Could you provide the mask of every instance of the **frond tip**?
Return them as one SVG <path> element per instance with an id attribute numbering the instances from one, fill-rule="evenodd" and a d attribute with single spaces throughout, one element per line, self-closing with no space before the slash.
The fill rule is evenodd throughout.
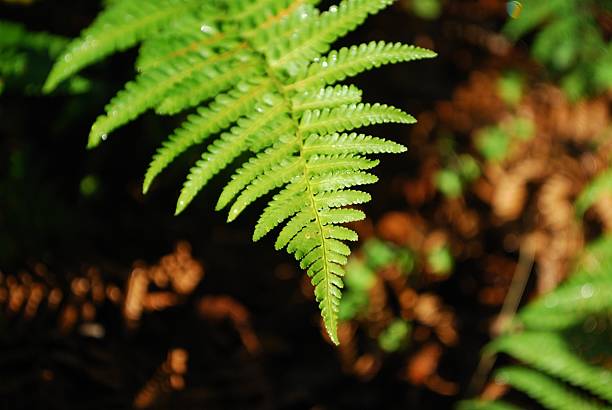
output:
<path id="1" fill-rule="evenodd" d="M 202 154 L 188 174 L 177 203 L 176 214 L 182 213 L 212 178 L 227 168 L 236 168 L 221 194 L 215 209 L 229 208 L 228 221 L 233 220 L 260 197 L 271 196 L 254 229 L 253 240 L 258 240 L 278 228 L 275 247 L 291 253 L 310 277 L 326 330 L 334 344 L 338 344 L 337 327 L 345 264 L 351 251 L 346 242 L 358 240 L 357 233 L 342 224 L 365 219 L 365 214 L 356 207 L 369 201 L 371 195 L 356 188 L 379 180 L 371 171 L 380 161 L 367 157 L 374 154 L 403 153 L 407 148 L 393 141 L 353 132 L 361 127 L 387 123 L 412 124 L 416 119 L 401 110 L 387 105 L 363 103 L 361 90 L 352 85 L 336 83 L 366 70 L 388 64 L 433 57 L 433 51 L 398 43 L 375 42 L 329 51 L 333 42 L 362 23 L 369 16 L 391 4 L 393 0 L 344 0 L 322 13 L 316 9 L 317 0 L 218 0 L 207 2 L 196 0 L 126 0 L 108 3 L 108 7 L 82 35 L 69 46 L 50 74 L 46 86 L 49 91 L 62 80 L 99 59 L 142 42 L 137 63 L 138 76 L 114 97 L 91 129 L 89 147 L 97 146 L 113 131 L 152 109 L 158 114 L 171 115 L 195 108 L 179 128 L 163 143 L 154 156 L 144 178 L 143 192 L 147 192 L 158 175 L 186 150 L 198 148 Z"/>

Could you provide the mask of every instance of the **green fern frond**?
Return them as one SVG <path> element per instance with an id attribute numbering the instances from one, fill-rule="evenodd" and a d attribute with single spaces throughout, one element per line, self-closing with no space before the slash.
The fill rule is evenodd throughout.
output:
<path id="1" fill-rule="evenodd" d="M 246 39 L 252 44 L 255 49 L 260 50 L 283 41 L 298 30 L 308 21 L 317 17 L 320 13 L 318 9 L 313 6 L 319 1 L 311 0 L 294 0 L 291 5 L 281 12 L 269 18 L 258 26 L 243 32 L 242 37 Z"/>
<path id="2" fill-rule="evenodd" d="M 209 146 L 207 151 L 189 174 L 179 197 L 176 213 L 182 212 L 195 196 L 209 180 L 249 147 L 249 141 L 261 139 L 263 134 L 274 134 L 274 129 L 269 129 L 267 124 L 276 124 L 278 118 L 287 111 L 281 99 L 270 96 L 256 107 L 254 114 L 238 121 L 238 125 L 222 135 Z"/>
<path id="3" fill-rule="evenodd" d="M 416 122 L 413 117 L 396 108 L 378 103 L 373 105 L 360 103 L 360 104 L 343 105 L 332 109 L 327 108 L 320 110 L 306 111 L 302 117 L 299 128 L 302 133 L 307 135 L 312 134 L 322 134 L 345 131 L 375 124 L 390 123 L 390 122 L 408 124 Z"/>
<path id="4" fill-rule="evenodd" d="M 331 108 L 342 105 L 356 104 L 361 102 L 362 91 L 352 85 L 338 85 L 334 87 L 327 87 L 316 90 L 308 90 L 299 95 L 295 96 L 292 101 L 294 112 L 303 112 L 309 110 L 321 110 L 327 108 Z"/>
<path id="5" fill-rule="evenodd" d="M 612 317 L 612 256 L 611 237 L 607 236 L 590 243 L 580 257 L 570 278 L 555 290 L 530 303 L 518 313 L 515 328 L 511 333 L 499 337 L 489 344 L 485 351 L 490 353 L 504 352 L 532 368 L 517 367 L 505 368 L 497 372 L 501 380 L 526 393 L 549 409 L 612 409 L 612 371 L 603 364 L 609 356 L 607 334 L 598 335 L 588 328 L 593 323 L 602 323 Z M 569 385 L 579 388 L 574 390 Z"/>
<path id="6" fill-rule="evenodd" d="M 69 45 L 68 49 L 58 61 L 51 72 L 44 87 L 44 92 L 50 92 L 62 81 L 86 66 L 107 56 L 119 50 L 124 50 L 133 46 L 147 37 L 154 34 L 170 21 L 201 6 L 201 2 L 196 0 L 126 0 L 119 2 L 114 2 L 110 7 L 100 14 L 94 23 L 82 33 L 80 38 Z"/>
<path id="7" fill-rule="evenodd" d="M 105 108 L 106 114 L 98 118 L 92 127 L 88 147 L 94 147 L 110 133 L 117 128 L 129 122 L 147 110 L 159 104 L 167 94 L 176 92 L 181 93 L 184 82 L 199 81 L 203 76 L 206 81 L 207 70 L 213 66 L 230 62 L 238 51 L 238 47 L 230 51 L 208 58 L 200 55 L 190 54 L 184 57 L 175 59 L 172 64 L 168 64 L 156 69 L 144 72 L 134 81 L 127 84 L 124 90 L 120 91 Z M 169 113 L 175 113 L 187 107 L 173 105 L 175 106 L 167 106 Z M 179 102 L 187 103 L 191 102 L 189 98 L 194 96 L 189 94 L 186 102 L 184 98 Z M 211 84 L 216 85 L 213 78 Z"/>
<path id="8" fill-rule="evenodd" d="M 328 10 L 302 26 L 288 41 L 284 41 L 279 45 L 266 53 L 271 67 L 275 69 L 285 69 L 291 74 L 296 73 L 303 65 L 308 63 L 329 49 L 329 45 L 362 23 L 368 15 L 374 14 L 391 4 L 393 0 L 344 0 L 337 6 L 333 6 Z"/>
<path id="9" fill-rule="evenodd" d="M 435 57 L 436 53 L 430 50 L 414 46 L 397 43 L 386 43 L 382 41 L 342 48 L 338 51 L 332 51 L 325 57 L 313 62 L 303 74 L 297 77 L 296 81 L 286 86 L 286 90 L 295 90 L 322 86 L 335 83 L 381 65 L 403 62 Z"/>
<path id="10" fill-rule="evenodd" d="M 601 405 L 594 401 L 588 400 L 561 383 L 552 378 L 537 371 L 521 367 L 515 366 L 501 369 L 496 374 L 496 378 L 500 381 L 510 385 L 528 395 L 541 403 L 547 408 L 553 410 L 575 410 L 579 409 L 588 410 L 604 410 L 610 407 Z"/>
<path id="11" fill-rule="evenodd" d="M 612 372 L 605 369 L 587 364 L 584 360 L 571 351 L 570 347 L 562 336 L 557 333 L 530 331 L 500 337 L 490 344 L 487 350 L 506 353 L 536 368 L 571 384 L 589 391 L 612 403 Z"/>
<path id="12" fill-rule="evenodd" d="M 604 314 L 612 314 L 612 298 L 608 295 L 612 294 L 612 245 L 612 237 L 605 236 L 590 243 L 582 253 L 569 280 L 550 293 L 542 296 L 522 309 L 518 316 L 520 323 L 532 329 L 564 329 L 579 323 L 589 316 Z"/>
<path id="13" fill-rule="evenodd" d="M 162 145 L 154 156 L 144 178 L 143 191 L 147 192 L 155 178 L 184 151 L 193 146 L 201 147 L 203 154 L 188 174 L 177 203 L 176 213 L 181 213 L 214 176 L 241 158 L 245 158 L 224 187 L 216 206 L 218 210 L 229 206 L 228 221 L 232 221 L 252 203 L 267 194 L 272 196 L 257 223 L 253 235 L 255 241 L 278 227 L 276 246 L 294 255 L 311 279 L 326 329 L 334 343 L 338 343 L 336 330 L 344 269 L 350 249 L 344 242 L 357 240 L 357 234 L 341 224 L 364 219 L 363 211 L 349 208 L 370 201 L 370 195 L 355 188 L 378 181 L 369 171 L 380 162 L 365 156 L 372 154 L 405 152 L 405 147 L 397 143 L 361 134 L 344 132 L 365 126 L 390 122 L 407 124 L 415 122 L 413 117 L 396 108 L 381 104 L 361 103 L 362 91 L 352 85 L 333 85 L 339 81 L 379 65 L 436 56 L 431 51 L 400 44 L 372 43 L 333 51 L 323 58 L 333 42 L 363 22 L 365 18 L 390 4 L 393 0 L 345 0 L 321 14 L 315 6 L 318 0 L 217 0 L 201 7 L 196 0 L 146 0 L 138 10 L 136 0 L 112 3 L 80 39 L 73 42 L 48 79 L 48 88 L 90 63 L 114 51 L 125 49 L 143 40 L 137 62 L 138 76 L 114 97 L 91 129 L 89 147 L 95 146 L 113 130 L 153 108 L 158 114 L 173 114 L 199 106 Z"/>
<path id="14" fill-rule="evenodd" d="M 244 190 L 237 198 L 229 211 L 228 222 L 235 220 L 238 215 L 250 204 L 259 198 L 265 195 L 274 189 L 280 187 L 300 174 L 302 160 L 298 157 L 293 156 L 286 158 L 275 164 L 271 168 L 255 178 Z"/>
<path id="15" fill-rule="evenodd" d="M 216 210 L 220 210 L 226 207 L 237 194 L 252 181 L 266 170 L 271 168 L 272 166 L 299 149 L 299 143 L 295 141 L 292 135 L 285 138 L 279 138 L 279 142 L 262 153 L 251 159 L 246 163 L 231 177 L 231 181 L 225 186 L 219 198 L 216 206 Z"/>
<path id="16" fill-rule="evenodd" d="M 612 277 L 608 275 L 590 280 L 573 280 L 561 286 L 551 293 L 546 295 L 527 306 L 521 311 L 518 318 L 522 324 L 534 329 L 563 329 L 579 323 L 589 316 L 600 313 L 612 313 Z"/>
<path id="17" fill-rule="evenodd" d="M 160 33 L 160 35 L 151 37 L 144 40 L 140 48 L 138 57 L 136 63 L 136 69 L 141 72 L 160 66 L 174 59 L 188 54 L 193 52 L 206 53 L 215 50 L 228 48 L 226 44 L 235 40 L 224 35 L 213 23 L 210 24 L 202 23 L 207 19 L 203 18 L 196 18 L 192 15 L 188 15 L 173 21 L 168 28 Z"/>
<path id="18" fill-rule="evenodd" d="M 147 192 L 155 177 L 180 154 L 193 145 L 200 143 L 209 137 L 225 128 L 250 110 L 256 103 L 270 88 L 270 83 L 264 80 L 259 83 L 255 80 L 250 83 L 244 82 L 239 84 L 230 92 L 216 96 L 215 101 L 206 108 L 200 108 L 197 114 L 189 116 L 187 120 L 162 146 L 155 155 L 146 173 L 142 192 Z"/>
<path id="19" fill-rule="evenodd" d="M 259 77 L 262 73 L 261 69 L 257 64 L 250 62 L 248 58 L 241 61 L 237 61 L 230 66 L 224 66 L 212 68 L 209 73 L 202 69 L 199 75 L 191 78 L 176 86 L 175 91 L 165 97 L 156 108 L 156 113 L 164 115 L 170 115 L 178 113 L 187 108 L 193 107 L 214 96 L 229 89 L 239 82 L 241 78 L 250 78 Z"/>
<path id="20" fill-rule="evenodd" d="M 402 153 L 406 151 L 405 147 L 394 142 L 357 133 L 343 134 L 334 133 L 330 135 L 322 135 L 314 134 L 309 137 L 305 142 L 303 151 L 307 153 L 323 154 L 362 153 L 372 154 L 383 153 Z"/>

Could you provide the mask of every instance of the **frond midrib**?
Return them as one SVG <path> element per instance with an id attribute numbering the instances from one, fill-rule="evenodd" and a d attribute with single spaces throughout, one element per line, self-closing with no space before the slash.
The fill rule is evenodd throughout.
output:
<path id="1" fill-rule="evenodd" d="M 318 229 L 319 242 L 321 247 L 325 288 L 325 296 L 322 301 L 325 306 L 321 311 L 327 314 L 323 317 L 325 326 L 331 339 L 334 344 L 339 344 L 336 334 L 336 329 L 332 326 L 328 326 L 328 320 L 335 322 L 332 316 L 334 315 L 333 300 L 334 296 L 331 291 L 331 286 L 330 275 L 333 275 L 329 268 L 330 263 L 323 226 L 315 200 L 315 194 L 310 182 L 305 152 L 304 140 L 300 127 L 300 122 L 293 108 L 293 102 L 284 85 L 275 73 L 274 69 L 269 63 L 265 55 L 252 47 L 253 51 L 261 56 L 266 67 L 266 71 L 278 93 L 283 99 L 285 104 L 289 109 L 296 132 L 295 136 L 298 146 L 299 163 L 303 170 L 302 172 L 306 185 L 306 190 Z"/>

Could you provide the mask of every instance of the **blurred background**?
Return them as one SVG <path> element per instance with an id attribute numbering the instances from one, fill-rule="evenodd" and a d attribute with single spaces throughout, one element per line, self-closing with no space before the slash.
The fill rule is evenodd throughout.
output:
<path id="1" fill-rule="evenodd" d="M 388 66 L 359 76 L 354 83 L 364 90 L 364 100 L 390 103 L 416 116 L 415 126 L 380 126 L 370 131 L 409 146 L 409 153 L 386 158 L 377 170 L 380 182 L 369 189 L 375 199 L 363 209 L 370 218 L 353 226 L 361 236 L 349 265 L 341 308 L 340 346 L 336 348 L 325 337 L 309 280 L 287 254 L 275 252 L 270 239 L 254 244 L 249 239 L 257 215 L 252 211 L 231 225 L 212 209 L 224 178 L 220 178 L 179 218 L 172 215 L 180 181 L 200 153 L 197 149 L 181 157 L 145 198 L 141 193 L 142 177 L 152 153 L 182 118 L 160 118 L 151 113 L 116 132 L 109 141 L 91 152 L 84 149 L 90 126 L 107 101 L 132 77 L 136 50 L 117 55 L 82 72 L 49 97 L 39 91 L 52 64 L 65 45 L 93 20 L 103 4 L 96 1 L 0 0 L 0 409 L 9 409 L 371 409 L 475 409 L 486 404 L 465 399 L 502 400 L 524 409 L 557 408 L 572 390 L 596 409 L 612 405 L 612 238 L 612 171 L 609 164 L 612 151 L 612 3 L 608 0 L 400 0 L 342 40 L 338 46 L 376 40 L 401 41 L 436 50 L 438 59 Z M 547 345 L 550 336 L 573 357 L 547 373 L 561 388 L 531 392 L 505 366 L 532 372 L 531 378 L 543 377 L 547 366 L 519 348 Z M 514 340 L 530 328 L 548 330 L 540 339 Z M 572 380 L 581 370 L 595 373 Z"/>

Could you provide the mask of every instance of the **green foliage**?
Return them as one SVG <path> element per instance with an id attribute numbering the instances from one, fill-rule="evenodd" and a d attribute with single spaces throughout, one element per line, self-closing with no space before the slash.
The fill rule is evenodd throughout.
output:
<path id="1" fill-rule="evenodd" d="M 531 328 L 557 330 L 565 329 L 583 322 L 589 317 L 601 313 L 612 314 L 612 275 L 610 274 L 612 265 L 612 237 L 605 237 L 589 245 L 580 260 L 573 276 L 553 292 L 531 303 L 520 312 L 518 318 L 521 323 Z"/>
<path id="2" fill-rule="evenodd" d="M 173 114 L 197 107 L 157 151 L 146 174 L 143 190 L 148 191 L 156 177 L 181 154 L 194 145 L 202 148 L 204 152 L 187 177 L 177 203 L 176 214 L 182 212 L 211 178 L 230 165 L 237 168 L 219 198 L 217 209 L 229 208 L 228 221 L 233 220 L 257 199 L 276 191 L 257 223 L 253 238 L 258 240 L 275 228 L 282 225 L 275 246 L 294 255 L 311 278 L 327 331 L 336 344 L 336 330 L 344 269 L 350 250 L 344 242 L 357 240 L 357 234 L 341 224 L 364 218 L 364 213 L 349 207 L 370 201 L 370 194 L 351 188 L 375 182 L 377 178 L 368 171 L 379 163 L 367 158 L 368 154 L 404 152 L 406 148 L 394 142 L 350 132 L 363 126 L 389 122 L 412 123 L 414 118 L 400 110 L 386 105 L 361 103 L 361 91 L 353 86 L 335 85 L 340 81 L 380 65 L 433 57 L 432 51 L 397 43 L 374 42 L 329 51 L 333 42 L 360 24 L 370 15 L 389 5 L 393 0 L 346 0 L 324 12 L 318 11 L 313 0 L 219 0 L 208 2 L 192 0 L 127 0 L 110 3 L 81 37 L 70 44 L 53 69 L 44 88 L 48 91 L 83 68 L 115 52 L 142 43 L 137 63 L 138 74 L 111 101 L 91 129 L 88 146 L 95 147 L 113 131 L 151 109 L 160 114 Z"/>
<path id="3" fill-rule="evenodd" d="M 93 175 L 87 175 L 83 177 L 80 183 L 80 190 L 81 194 L 85 197 L 89 197 L 93 196 L 98 192 L 99 188 L 99 182 L 97 177 Z"/>
<path id="4" fill-rule="evenodd" d="M 520 117 L 515 117 L 500 124 L 484 128 L 479 131 L 476 137 L 476 147 L 484 158 L 489 161 L 503 161 L 510 153 L 511 148 L 518 142 L 528 140 L 533 137 L 535 130 L 535 125 L 531 119 Z"/>
<path id="5" fill-rule="evenodd" d="M 458 154 L 455 140 L 450 136 L 444 135 L 438 141 L 438 148 L 442 156 L 445 167 L 439 170 L 434 176 L 434 181 L 439 191 L 449 198 L 457 198 L 462 195 L 465 187 L 477 179 L 481 173 L 480 166 L 475 158 L 468 154 Z"/>
<path id="6" fill-rule="evenodd" d="M 369 292 L 376 282 L 376 272 L 363 262 L 352 258 L 346 265 L 346 275 L 344 279 L 345 285 L 345 290 L 340 304 L 339 313 L 339 320 L 343 321 L 347 321 L 356 317 L 367 309 L 369 305 Z"/>
<path id="7" fill-rule="evenodd" d="M 437 172 L 435 176 L 435 183 L 439 190 L 446 196 L 450 198 L 456 198 L 462 195 L 465 186 L 477 179 L 480 175 L 480 167 L 476 160 L 471 155 L 465 154 L 461 154 L 452 160 L 448 167 Z"/>
<path id="8" fill-rule="evenodd" d="M 441 192 L 446 196 L 450 198 L 456 198 L 462 195 L 463 191 L 463 183 L 460 174 L 450 169 L 444 169 L 437 172 L 435 176 L 435 181 L 436 185 Z"/>
<path id="9" fill-rule="evenodd" d="M 538 28 L 532 47 L 533 56 L 560 77 L 564 89 L 571 98 L 577 99 L 586 94 L 601 92 L 612 88 L 612 71 L 610 67 L 612 60 L 612 44 L 605 39 L 603 31 L 598 25 L 597 16 L 605 12 L 610 12 L 612 8 L 608 0 L 524 0 L 521 14 L 515 19 L 509 21 L 505 28 L 506 33 L 513 39 L 517 39 Z"/>
<path id="10" fill-rule="evenodd" d="M 392 322 L 387 327 L 378 337 L 378 343 L 382 350 L 389 352 L 394 352 L 400 349 L 404 345 L 405 345 L 409 337 L 411 330 L 411 325 L 406 321 L 401 319 L 397 319 Z"/>
<path id="11" fill-rule="evenodd" d="M 370 297 L 369 292 L 376 282 L 376 272 L 381 269 L 393 267 L 406 275 L 412 272 L 415 266 L 415 257 L 411 251 L 388 242 L 384 242 L 375 238 L 367 240 L 361 247 L 361 258 L 351 256 L 346 268 L 345 284 L 346 288 L 341 301 L 339 314 L 340 320 L 345 321 L 353 319 L 366 311 L 369 305 Z"/>
<path id="12" fill-rule="evenodd" d="M 415 15 L 423 19 L 430 20 L 435 20 L 441 15 L 442 11 L 442 0 L 410 0 L 409 5 L 410 8 Z"/>
<path id="13" fill-rule="evenodd" d="M 28 32 L 22 25 L 0 20 L 0 94 L 5 89 L 17 88 L 28 94 L 35 94 L 40 92 L 45 77 L 54 60 L 58 57 L 68 42 L 65 38 L 45 33 Z M 86 91 L 89 87 L 89 83 L 83 78 L 75 77 L 62 88 L 63 92 L 77 93 Z"/>
<path id="14" fill-rule="evenodd" d="M 593 180 L 585 187 L 576 201 L 575 206 L 576 212 L 579 217 L 582 217 L 589 208 L 603 195 L 610 195 L 612 192 L 612 169 L 607 169 Z"/>
<path id="15" fill-rule="evenodd" d="M 511 71 L 503 74 L 503 75 L 498 81 L 497 87 L 499 95 L 505 103 L 512 107 L 514 107 L 519 104 L 523 96 L 524 90 L 524 79 L 518 72 Z"/>
<path id="16" fill-rule="evenodd" d="M 488 350 L 498 352 L 503 352 L 531 365 L 541 371 L 555 376 L 575 386 L 589 391 L 605 400 L 612 402 L 612 372 L 601 367 L 590 365 L 579 356 L 566 341 L 564 335 L 553 332 L 544 332 L 536 330 L 502 336 L 489 345 Z"/>
<path id="17" fill-rule="evenodd" d="M 502 368 L 496 374 L 497 379 L 529 395 L 546 408 L 556 410 L 585 409 L 609 409 L 612 403 L 612 371 L 601 364 L 610 357 L 609 341 L 612 325 L 612 269 L 612 238 L 606 237 L 592 243 L 585 251 L 579 261 L 571 278 L 552 292 L 534 301 L 521 310 L 515 320 L 515 329 L 493 341 L 485 350 L 486 354 L 503 353 L 510 355 L 525 365 Z M 473 403 L 486 409 L 496 404 L 478 401 L 466 403 L 461 409 L 479 408 L 469 406 Z M 596 346 L 603 343 L 603 348 Z"/>
<path id="18" fill-rule="evenodd" d="M 431 272 L 440 275 L 445 275 L 449 274 L 452 270 L 454 266 L 454 259 L 451 250 L 448 246 L 438 246 L 429 251 L 427 255 L 427 262 Z"/>
<path id="19" fill-rule="evenodd" d="M 542 404 L 546 408 L 554 410 L 573 410 L 577 409 L 594 410 L 610 408 L 599 404 L 584 397 L 576 391 L 572 390 L 552 377 L 534 370 L 517 366 L 501 369 L 497 374 L 497 378 L 502 381 L 525 393 Z"/>

